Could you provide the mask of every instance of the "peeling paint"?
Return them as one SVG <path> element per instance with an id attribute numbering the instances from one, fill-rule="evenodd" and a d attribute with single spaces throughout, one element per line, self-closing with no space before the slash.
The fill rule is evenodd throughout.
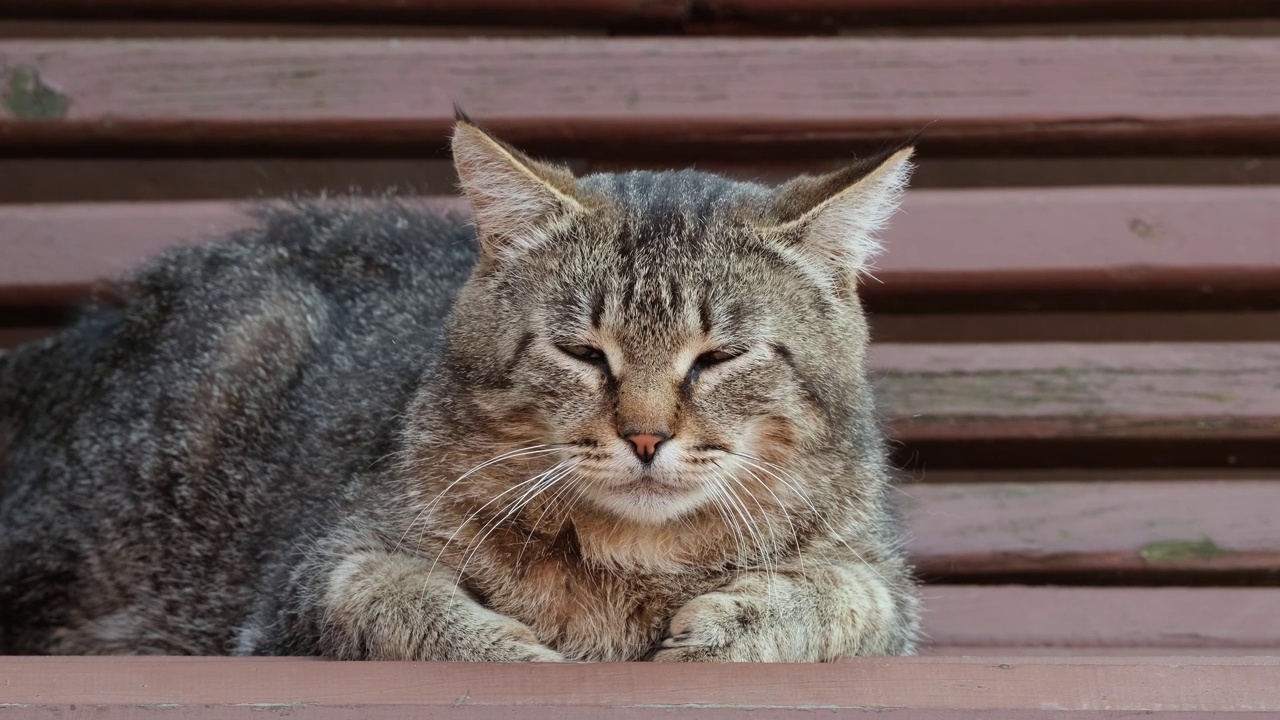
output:
<path id="1" fill-rule="evenodd" d="M 21 65 L 16 67 L 10 72 L 8 82 L 2 98 L 3 105 L 10 115 L 23 120 L 57 120 L 66 115 L 69 104 L 68 97 L 47 84 L 41 77 L 37 68 Z"/>
<path id="2" fill-rule="evenodd" d="M 255 703 L 246 705 L 253 712 L 267 712 L 279 714 L 289 714 L 291 711 L 305 707 L 305 703 Z"/>
<path id="3" fill-rule="evenodd" d="M 1198 540 L 1173 540 L 1152 542 L 1142 546 L 1139 550 L 1139 554 L 1144 561 L 1152 563 L 1210 559 L 1232 554 L 1232 551 L 1222 548 L 1209 538 L 1205 538 Z"/>

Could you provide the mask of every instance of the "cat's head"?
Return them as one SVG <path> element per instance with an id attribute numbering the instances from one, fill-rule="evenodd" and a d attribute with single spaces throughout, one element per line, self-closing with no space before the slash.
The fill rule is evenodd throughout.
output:
<path id="1" fill-rule="evenodd" d="M 909 147 L 881 154 L 824 176 L 802 176 L 775 188 L 693 171 L 574 175 L 562 168 L 536 162 L 463 119 L 453 134 L 454 161 L 474 212 L 482 260 L 457 302 L 450 330 L 447 366 L 467 415 L 492 439 L 495 452 L 539 445 L 558 483 L 572 483 L 574 497 L 630 521 L 657 525 L 700 511 L 748 512 L 762 502 L 786 503 L 794 495 L 820 493 L 850 454 L 878 447 L 864 372 L 868 329 L 855 291 L 879 247 L 875 236 L 896 209 L 911 169 Z"/>

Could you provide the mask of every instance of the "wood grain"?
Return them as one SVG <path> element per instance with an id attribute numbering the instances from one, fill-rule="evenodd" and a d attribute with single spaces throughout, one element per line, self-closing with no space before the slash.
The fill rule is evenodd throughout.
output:
<path id="1" fill-rule="evenodd" d="M 148 152 L 284 152 L 442 151 L 456 102 L 512 142 L 535 149 L 565 149 L 629 155 L 692 149 L 703 155 L 731 147 L 793 154 L 806 147 L 817 153 L 845 152 L 859 144 L 900 139 L 926 127 L 928 148 L 1038 148 L 1065 143 L 1129 143 L 1166 153 L 1208 147 L 1259 150 L 1280 147 L 1280 45 L 1269 39 L 1198 38 L 977 40 L 580 38 L 571 40 L 7 41 L 0 44 L 7 111 L 0 120 L 0 150 L 25 153 L 78 152 L 149 148 Z"/>
<path id="2" fill-rule="evenodd" d="M 864 25 L 885 22 L 920 24 L 979 22 L 1200 18 L 1267 17 L 1276 11 L 1266 0 L 1238 0 L 1228 3 L 1207 3 L 1200 0 L 695 0 L 548 0 L 535 4 L 522 0 L 213 0 L 8 0 L 5 13 L 22 17 L 134 17 L 198 19 L 288 19 L 294 23 L 321 19 L 355 21 L 371 19 L 401 22 L 464 23 L 487 25 L 553 25 L 562 24 L 622 27 L 660 23 L 662 27 L 730 21 L 757 24 L 776 30 L 779 24 L 794 26 Z"/>
<path id="3" fill-rule="evenodd" d="M 1248 305 L 1253 308 L 1280 303 L 1280 243 L 1274 242 L 1272 229 L 1280 226 L 1280 187 L 1207 188 L 1120 188 L 912 191 L 885 237 L 888 250 L 862 291 L 874 308 L 909 308 L 943 299 L 947 312 L 978 304 L 987 309 L 1020 309 L 1029 304 L 1071 304 L 1092 306 L 1105 301 L 1134 305 L 1150 304 L 1177 309 Z M 121 273 L 167 246 L 211 238 L 251 223 L 243 204 L 212 202 L 65 204 L 0 206 L 0 304 L 52 303 L 82 294 L 93 281 Z M 465 205 L 445 198 L 428 200 L 434 206 L 462 212 Z"/>
<path id="4" fill-rule="evenodd" d="M 826 665 L 511 664 L 507 665 L 432 663 L 345 663 L 292 659 L 205 658 L 0 658 L 0 703 L 14 720 L 77 715 L 72 705 L 105 720 L 148 717 L 161 710 L 186 718 L 255 718 L 268 711 L 301 718 L 374 718 L 432 717 L 549 719 L 666 717 L 678 709 L 680 717 L 726 720 L 730 718 L 809 718 L 816 712 L 842 717 L 892 709 L 895 718 L 921 719 L 1001 717 L 1014 718 L 1122 718 L 1140 712 L 1146 717 L 1211 718 L 1231 713 L 1280 711 L 1280 659 L 1251 657 L 1195 658 L 1032 658 L 871 658 Z"/>
<path id="5" fill-rule="evenodd" d="M 1144 439 L 1194 441 L 1221 440 L 1275 440 L 1280 429 L 1280 345 L 1270 343 L 1099 343 L 1095 344 L 1041 343 L 992 345 L 968 344 L 927 345 L 913 344 L 872 346 L 871 370 L 895 436 L 905 441 Z"/>
<path id="6" fill-rule="evenodd" d="M 1123 652 L 1145 647 L 1144 652 L 1222 654 L 1228 651 L 1271 655 L 1280 645 L 1280 588 L 1127 588 L 934 585 L 924 588 L 924 630 L 932 653 L 954 654 L 964 646 L 973 654 L 991 655 L 1021 648 L 1031 653 L 1113 649 Z"/>
<path id="7" fill-rule="evenodd" d="M 10 16 L 45 18 L 150 18 L 196 20 L 286 20 L 292 23 L 315 21 L 392 21 L 404 23 L 486 25 L 596 26 L 669 25 L 683 21 L 690 12 L 693 0 L 543 0 L 535 4 L 524 0 L 317 0 L 106 0 L 7 0 L 4 10 Z"/>
<path id="8" fill-rule="evenodd" d="M 836 25 L 856 26 L 879 22 L 891 22 L 915 25 L 932 25 L 949 23 L 1038 22 L 1058 22 L 1074 20 L 1150 20 L 1162 18 L 1263 17 L 1275 15 L 1275 6 L 1258 0 L 1226 3 L 1207 3 L 1196 0 L 847 0 L 701 0 L 700 7 L 703 14 L 720 20 L 769 25 L 829 26 Z"/>
<path id="9" fill-rule="evenodd" d="M 1027 580 L 1064 575 L 1107 575 L 1130 580 L 1172 575 L 1185 582 L 1213 583 L 1214 574 L 1247 573 L 1274 583 L 1280 579 L 1280 520 L 1273 511 L 1280 506 L 1280 482 L 1236 480 L 1232 481 L 919 484 L 907 487 L 908 548 L 921 575 L 952 580 L 993 576 Z"/>

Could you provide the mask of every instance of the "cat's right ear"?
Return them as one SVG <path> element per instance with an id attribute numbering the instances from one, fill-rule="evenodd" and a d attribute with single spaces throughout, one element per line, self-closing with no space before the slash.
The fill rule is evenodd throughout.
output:
<path id="1" fill-rule="evenodd" d="M 574 196 L 575 181 L 569 170 L 537 162 L 494 138 L 460 114 L 452 138 L 452 153 L 463 190 L 471 205 L 483 254 L 486 259 L 503 262 L 517 258 L 547 240 L 554 228 L 568 217 L 584 209 Z"/>

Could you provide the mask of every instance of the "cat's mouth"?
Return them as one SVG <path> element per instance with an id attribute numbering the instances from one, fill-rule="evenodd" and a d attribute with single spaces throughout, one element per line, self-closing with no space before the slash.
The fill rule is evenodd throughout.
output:
<path id="1" fill-rule="evenodd" d="M 639 477 L 623 482 L 616 486 L 616 490 L 624 493 L 668 497 L 688 492 L 689 487 L 668 481 L 650 474 L 644 474 Z"/>

